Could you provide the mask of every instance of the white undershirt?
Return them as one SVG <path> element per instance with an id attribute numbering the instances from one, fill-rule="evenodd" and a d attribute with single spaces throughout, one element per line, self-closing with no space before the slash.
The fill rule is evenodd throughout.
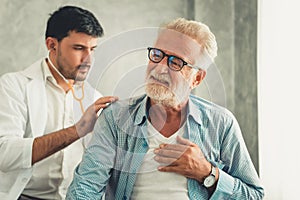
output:
<path id="1" fill-rule="evenodd" d="M 158 199 L 162 200 L 166 199 L 179 200 L 184 200 L 189 199 L 188 195 L 187 184 L 187 178 L 181 175 L 175 173 L 165 172 L 158 172 L 157 167 L 161 165 L 154 160 L 154 149 L 159 147 L 160 143 L 171 143 L 175 144 L 177 135 L 183 136 L 184 125 L 175 133 L 171 137 L 167 138 L 160 134 L 152 125 L 148 120 L 148 135 L 149 149 L 145 155 L 144 160 L 138 173 L 132 194 L 131 199 L 135 200 L 141 200 L 139 199 L 148 200 L 156 200 Z"/>
<path id="2" fill-rule="evenodd" d="M 68 188 L 73 178 L 73 173 L 75 168 L 81 160 L 84 150 L 83 139 L 79 139 L 64 149 L 36 163 L 33 167 L 33 175 L 22 194 L 38 198 L 56 200 L 64 199 Z M 44 61 L 43 65 L 44 75 L 46 79 L 46 90 L 48 111 L 47 116 L 48 116 L 45 134 L 71 126 L 81 116 L 81 110 L 78 114 L 76 110 L 80 110 L 79 103 L 73 99 L 72 93 L 71 91 L 65 92 L 56 82 L 48 67 Z M 81 94 L 81 87 L 74 86 L 74 90 Z"/>

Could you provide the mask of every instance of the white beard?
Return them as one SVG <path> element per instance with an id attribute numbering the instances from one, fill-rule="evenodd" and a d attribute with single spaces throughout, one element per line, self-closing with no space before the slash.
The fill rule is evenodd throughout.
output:
<path id="1" fill-rule="evenodd" d="M 146 79 L 146 94 L 152 99 L 158 103 L 167 107 L 171 107 L 174 108 L 186 101 L 190 92 L 189 84 L 188 81 L 190 80 L 181 80 L 185 82 L 183 82 L 176 86 L 177 88 L 173 90 L 172 83 L 171 79 L 169 74 L 157 74 L 153 69 L 149 74 Z M 152 82 L 152 81 L 151 77 L 157 81 Z"/>
<path id="2" fill-rule="evenodd" d="M 168 107 L 176 107 L 179 103 L 176 99 L 175 95 L 170 91 L 170 89 L 164 86 L 157 84 L 152 83 L 148 83 L 146 86 L 146 94 L 152 99 L 158 103 Z"/>

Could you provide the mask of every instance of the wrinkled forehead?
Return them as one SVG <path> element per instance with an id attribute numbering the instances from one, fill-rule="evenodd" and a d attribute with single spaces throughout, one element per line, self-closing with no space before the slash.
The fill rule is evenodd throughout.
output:
<path id="1" fill-rule="evenodd" d="M 201 47 L 199 43 L 197 41 L 190 37 L 180 32 L 168 29 L 160 29 L 157 39 L 155 43 L 155 47 L 158 48 L 174 53 L 179 54 L 184 54 L 188 53 L 192 56 L 194 56 L 198 57 L 201 51 Z"/>

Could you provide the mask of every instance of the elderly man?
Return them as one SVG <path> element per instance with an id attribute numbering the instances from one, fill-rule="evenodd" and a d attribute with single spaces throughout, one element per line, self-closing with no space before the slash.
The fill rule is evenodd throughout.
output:
<path id="1" fill-rule="evenodd" d="M 149 63 L 146 74 L 146 94 L 126 101 L 117 102 L 108 107 L 100 116 L 95 126 L 95 133 L 82 161 L 76 169 L 73 181 L 68 189 L 67 199 L 99 199 L 105 194 L 105 199 L 240 199 L 263 199 L 263 189 L 244 143 L 240 129 L 234 116 L 227 110 L 212 103 L 190 94 L 192 89 L 199 85 L 203 80 L 206 74 L 206 69 L 217 53 L 217 46 L 215 38 L 207 26 L 202 23 L 182 19 L 178 19 L 169 23 L 159 31 L 158 37 L 153 47 L 148 48 Z"/>

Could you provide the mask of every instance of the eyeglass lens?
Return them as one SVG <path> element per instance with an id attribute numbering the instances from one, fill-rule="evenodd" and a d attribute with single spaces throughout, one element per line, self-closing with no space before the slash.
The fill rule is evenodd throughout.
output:
<path id="1" fill-rule="evenodd" d="M 185 64 L 183 60 L 182 59 L 172 55 L 169 55 L 163 52 L 162 50 L 153 48 L 148 48 L 149 52 L 148 56 L 151 61 L 157 63 L 161 62 L 162 58 L 163 59 L 166 55 L 168 59 L 167 62 L 167 64 L 169 68 L 176 71 L 180 71 Z"/>

